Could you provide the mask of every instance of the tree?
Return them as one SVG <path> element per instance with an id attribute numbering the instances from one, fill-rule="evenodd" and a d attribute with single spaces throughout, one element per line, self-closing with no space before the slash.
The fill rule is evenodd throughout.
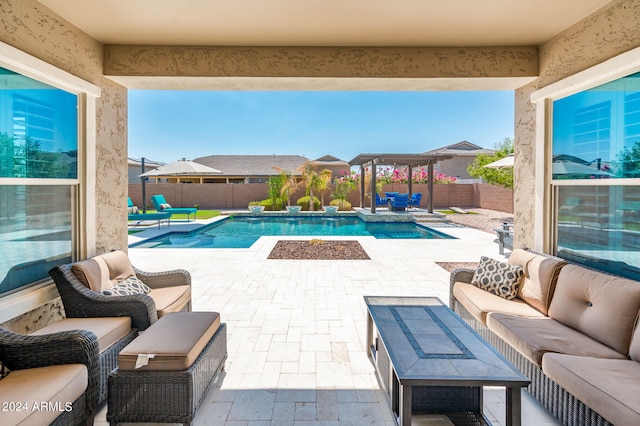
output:
<path id="1" fill-rule="evenodd" d="M 316 185 L 315 182 L 317 179 L 317 175 L 316 166 L 311 163 L 312 162 L 308 160 L 298 168 L 301 174 L 302 178 L 302 182 L 305 187 L 305 195 L 310 196 L 310 211 L 314 211 L 313 198 L 313 191 Z"/>
<path id="2" fill-rule="evenodd" d="M 635 178 L 640 177 L 640 141 L 635 143 L 631 148 L 626 148 L 617 154 L 617 160 L 615 163 L 616 174 L 620 177 L 629 178 Z"/>
<path id="3" fill-rule="evenodd" d="M 291 196 L 299 186 L 300 184 L 292 173 L 278 166 L 273 167 L 278 171 L 282 184 L 280 188 L 280 196 L 287 199 L 287 205 L 290 206 L 291 204 Z"/>
<path id="4" fill-rule="evenodd" d="M 505 138 L 504 140 L 495 144 L 493 148 L 497 151 L 492 155 L 483 154 L 479 155 L 475 158 L 473 163 L 468 166 L 468 173 L 472 176 L 481 178 L 491 184 L 502 186 L 506 188 L 513 188 L 513 167 L 506 167 L 498 169 L 485 167 L 486 165 L 503 158 L 513 153 L 514 149 L 513 144 L 513 140 L 509 138 Z"/>
<path id="5" fill-rule="evenodd" d="M 321 205 L 324 205 L 324 193 L 328 187 L 331 182 L 332 178 L 332 171 L 328 169 L 324 169 L 319 172 L 317 182 L 316 180 L 317 185 L 317 189 L 320 194 Z"/>

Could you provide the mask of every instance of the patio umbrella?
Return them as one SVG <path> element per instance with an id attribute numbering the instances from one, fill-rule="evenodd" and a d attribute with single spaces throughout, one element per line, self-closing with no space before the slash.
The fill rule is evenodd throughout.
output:
<path id="1" fill-rule="evenodd" d="M 501 159 L 488 164 L 483 166 L 483 167 L 490 168 L 494 168 L 498 169 L 512 167 L 514 166 L 514 158 L 513 154 L 509 154 L 509 155 Z"/>
<path id="2" fill-rule="evenodd" d="M 197 163 L 184 159 L 171 163 L 163 165 L 157 168 L 144 173 L 138 176 L 141 177 L 166 176 L 177 176 L 186 175 L 190 176 L 203 175 L 208 175 L 221 174 L 222 171 Z"/>
<path id="3" fill-rule="evenodd" d="M 589 165 L 581 164 L 576 162 L 568 161 L 562 161 L 558 162 L 552 162 L 552 175 L 577 175 L 600 176 L 615 176 L 614 174 L 588 166 Z"/>

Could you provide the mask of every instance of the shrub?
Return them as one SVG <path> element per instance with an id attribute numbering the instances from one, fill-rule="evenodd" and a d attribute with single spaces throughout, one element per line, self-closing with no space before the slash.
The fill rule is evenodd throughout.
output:
<path id="1" fill-rule="evenodd" d="M 252 201 L 248 203 L 248 206 L 256 206 L 260 205 L 260 201 Z"/>
<path id="2" fill-rule="evenodd" d="M 331 200 L 330 205 L 333 206 L 338 206 L 338 210 L 341 211 L 349 211 L 353 208 L 350 202 L 346 200 L 342 199 L 333 199 L 335 200 Z"/>
<path id="3" fill-rule="evenodd" d="M 275 204 L 273 199 L 266 199 L 259 202 L 258 205 L 260 205 L 264 206 L 266 211 L 276 211 L 283 210 L 284 206 L 283 200 L 280 198 L 275 198 Z"/>
<path id="4" fill-rule="evenodd" d="M 301 211 L 309 211 L 310 209 L 310 196 L 303 196 L 297 200 L 296 204 L 302 207 Z M 314 195 L 313 200 L 314 210 L 319 212 L 320 208 L 320 200 L 316 197 Z"/>

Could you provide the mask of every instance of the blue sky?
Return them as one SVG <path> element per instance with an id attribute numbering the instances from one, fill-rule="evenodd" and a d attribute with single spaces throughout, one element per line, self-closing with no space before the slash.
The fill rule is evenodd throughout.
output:
<path id="1" fill-rule="evenodd" d="M 488 149 L 506 138 L 514 138 L 514 94 L 510 91 L 476 92 L 258 92 L 242 91 L 207 92 L 193 91 L 151 91 L 129 90 L 129 156 L 170 163 L 184 157 L 188 159 L 217 154 L 257 154 L 302 155 L 314 159 L 328 154 L 348 161 L 362 152 L 418 153 L 466 140 Z"/>

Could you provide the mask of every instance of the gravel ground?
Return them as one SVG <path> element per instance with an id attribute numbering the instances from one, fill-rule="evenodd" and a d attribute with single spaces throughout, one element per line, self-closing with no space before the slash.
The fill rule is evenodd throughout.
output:
<path id="1" fill-rule="evenodd" d="M 493 234 L 495 234 L 494 228 L 500 228 L 504 222 L 513 224 L 513 214 L 491 210 L 476 208 L 472 208 L 468 209 L 465 209 L 465 211 L 477 213 L 478 214 L 451 214 L 446 216 L 454 223 L 477 229 Z"/>
<path id="2" fill-rule="evenodd" d="M 268 257 L 268 259 L 290 259 L 313 260 L 366 260 L 370 259 L 368 255 L 361 246 L 358 241 L 336 241 L 316 239 L 306 241 L 292 241 L 284 240 L 278 241 Z"/>
<path id="3" fill-rule="evenodd" d="M 500 228 L 504 222 L 513 224 L 513 214 L 486 209 L 474 208 L 465 209 L 465 211 L 477 213 L 478 214 L 451 214 L 446 216 L 452 221 L 457 224 L 477 229 L 488 233 L 495 234 L 494 228 Z M 476 269 L 479 262 L 468 262 L 464 263 L 458 262 L 437 262 L 438 265 L 450 272 L 455 269 L 461 268 L 470 269 Z"/>

